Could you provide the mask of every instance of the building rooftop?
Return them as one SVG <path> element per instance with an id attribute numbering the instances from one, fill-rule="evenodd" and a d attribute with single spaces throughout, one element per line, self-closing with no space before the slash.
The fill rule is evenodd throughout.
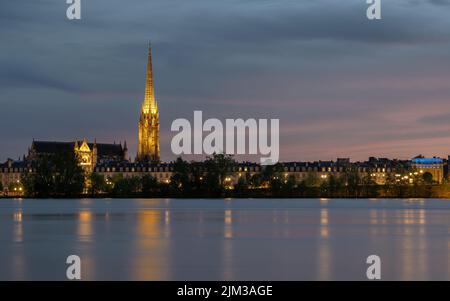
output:
<path id="1" fill-rule="evenodd" d="M 443 159 L 435 157 L 431 158 L 426 158 L 419 157 L 412 159 L 412 163 L 415 164 L 441 164 L 443 163 Z"/>

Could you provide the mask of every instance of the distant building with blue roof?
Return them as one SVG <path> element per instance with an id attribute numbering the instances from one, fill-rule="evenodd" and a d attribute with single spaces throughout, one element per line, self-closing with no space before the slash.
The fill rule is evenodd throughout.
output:
<path id="1" fill-rule="evenodd" d="M 426 165 L 441 164 L 443 163 L 443 159 L 435 157 L 431 158 L 414 158 L 412 161 L 413 164 L 422 164 Z"/>
<path id="2" fill-rule="evenodd" d="M 427 158 L 421 155 L 419 155 L 411 160 L 411 166 L 417 170 L 421 173 L 431 173 L 433 181 L 438 183 L 442 183 L 444 176 L 444 161 L 442 158 L 436 157 Z"/>

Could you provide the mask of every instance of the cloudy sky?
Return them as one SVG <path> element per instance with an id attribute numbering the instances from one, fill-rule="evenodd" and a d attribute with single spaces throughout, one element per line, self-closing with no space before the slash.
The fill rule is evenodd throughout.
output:
<path id="1" fill-rule="evenodd" d="M 67 21 L 65 0 L 0 0 L 0 161 L 24 154 L 33 139 L 50 140 L 96 139 L 101 142 L 126 141 L 134 158 L 137 141 L 137 123 L 144 90 L 147 43 L 152 40 L 156 93 L 160 108 L 162 160 L 170 160 L 171 121 L 181 117 L 192 119 L 194 110 L 203 110 L 205 118 L 280 118 L 281 160 L 327 160 L 345 156 L 359 161 L 370 156 L 409 158 L 417 154 L 447 156 L 450 152 L 450 0 L 407 0 L 383 1 L 381 22 L 366 20 L 366 0 L 152 0 L 82 0 L 82 21 Z"/>

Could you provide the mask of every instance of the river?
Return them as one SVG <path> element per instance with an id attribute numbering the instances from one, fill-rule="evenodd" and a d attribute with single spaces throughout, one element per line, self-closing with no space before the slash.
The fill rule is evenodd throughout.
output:
<path id="1" fill-rule="evenodd" d="M 191 199 L 0 199 L 0 280 L 66 280 L 66 257 L 76 254 L 81 260 L 81 280 L 365 280 L 367 267 L 366 258 L 371 254 L 381 258 L 381 276 L 383 280 L 450 280 L 450 201 L 433 199 Z"/>

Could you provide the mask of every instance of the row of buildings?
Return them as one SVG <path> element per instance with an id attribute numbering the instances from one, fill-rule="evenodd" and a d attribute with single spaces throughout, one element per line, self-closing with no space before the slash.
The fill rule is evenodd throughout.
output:
<path id="1" fill-rule="evenodd" d="M 144 98 L 141 105 L 140 116 L 138 124 L 138 148 L 136 160 L 132 161 L 128 156 L 127 142 L 110 144 L 91 142 L 84 140 L 69 142 L 33 141 L 26 156 L 21 160 L 16 161 L 10 159 L 0 165 L 0 181 L 4 193 L 11 194 L 21 194 L 23 189 L 21 182 L 23 174 L 27 172 L 33 172 L 33 164 L 40 156 L 51 155 L 67 151 L 74 151 L 80 159 L 80 164 L 87 174 L 96 173 L 103 175 L 106 181 L 121 173 L 124 177 L 137 177 L 149 174 L 155 177 L 159 182 L 169 183 L 173 172 L 173 163 L 160 163 L 159 118 L 158 104 L 155 97 L 153 77 L 151 47 L 149 47 Z M 411 160 L 394 160 L 372 157 L 363 162 L 350 162 L 350 159 L 338 159 L 334 161 L 299 162 L 288 162 L 282 163 L 283 177 L 293 176 L 299 183 L 313 172 L 322 182 L 332 175 L 338 177 L 350 169 L 356 170 L 362 177 L 370 175 L 377 184 L 383 185 L 389 177 L 408 182 L 413 181 L 414 176 L 429 173 L 435 183 L 441 183 L 448 174 L 448 166 L 450 161 L 439 158 L 426 158 L 419 156 Z M 240 177 L 250 177 L 262 171 L 263 167 L 255 163 L 243 162 L 234 167 L 227 179 L 230 185 L 237 183 Z"/>
<path id="2" fill-rule="evenodd" d="M 131 162 L 127 157 L 127 149 L 126 144 L 105 144 L 89 143 L 85 141 L 67 142 L 69 143 L 34 141 L 27 156 L 22 160 L 18 161 L 10 160 L 0 165 L 0 180 L 5 194 L 18 194 L 22 192 L 21 183 L 22 175 L 26 172 L 33 172 L 33 160 L 43 154 L 53 154 L 72 147 L 81 157 L 80 163 L 87 173 L 94 172 L 104 176 L 106 182 L 120 174 L 124 177 L 141 177 L 146 174 L 150 174 L 162 183 L 169 183 L 173 172 L 174 163 L 160 163 L 148 161 L 139 161 Z M 411 160 L 393 160 L 385 158 L 370 158 L 366 161 L 358 162 L 352 162 L 347 158 L 341 158 L 334 161 L 288 162 L 281 163 L 282 169 L 282 176 L 286 178 L 293 176 L 298 184 L 312 173 L 321 181 L 325 181 L 331 176 L 340 177 L 350 169 L 356 171 L 362 179 L 369 175 L 376 184 L 384 185 L 389 177 L 405 183 L 413 183 L 415 177 L 429 173 L 434 183 L 441 184 L 449 173 L 450 159 L 432 158 L 426 158 L 419 156 Z M 230 174 L 226 180 L 231 185 L 238 183 L 240 177 L 248 178 L 263 171 L 264 166 L 250 162 L 241 162 L 230 170 Z"/>

